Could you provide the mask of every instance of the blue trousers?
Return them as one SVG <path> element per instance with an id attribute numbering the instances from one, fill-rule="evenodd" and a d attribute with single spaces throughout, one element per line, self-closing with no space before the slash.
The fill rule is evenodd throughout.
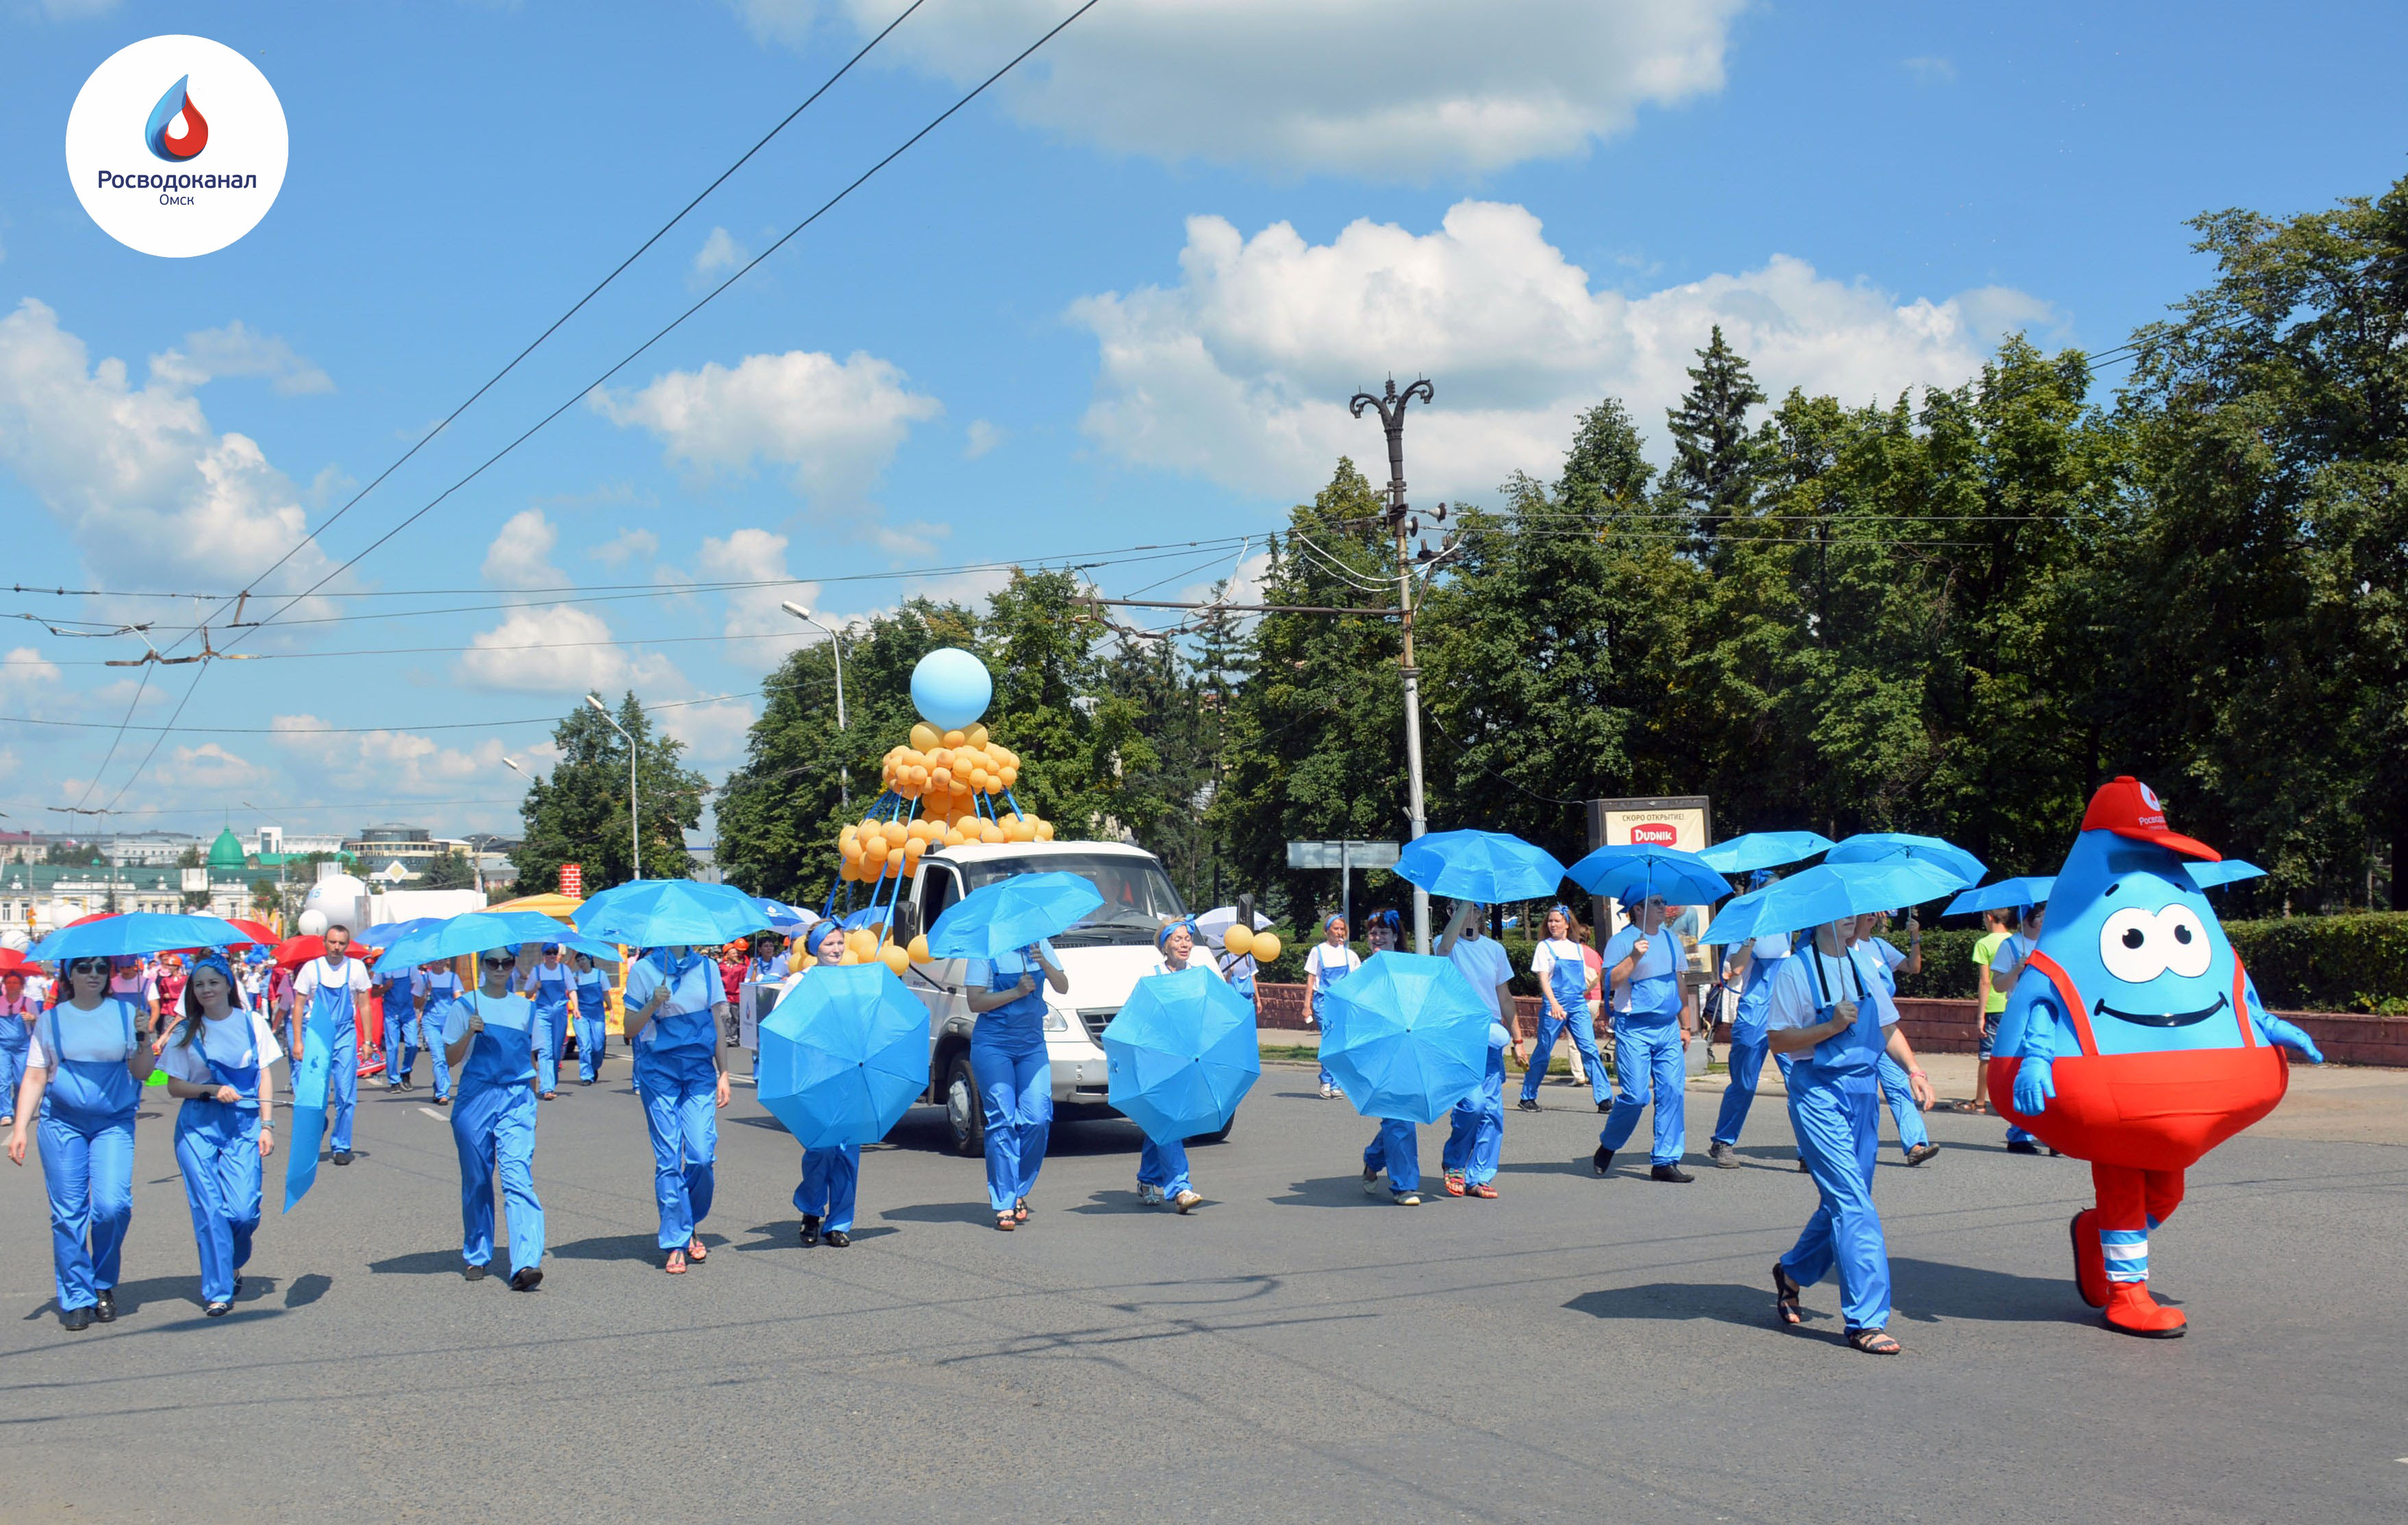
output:
<path id="1" fill-rule="evenodd" d="M 1420 1183 L 1417 1129 L 1409 1120 L 1379 1119 L 1379 1130 L 1364 1151 L 1363 1165 L 1366 1172 L 1386 1171 L 1391 1193 L 1417 1192 Z"/>
<path id="2" fill-rule="evenodd" d="M 388 1085 L 397 1086 L 412 1079 L 420 1036 L 420 1023 L 408 1004 L 388 1000 L 385 1004 L 385 1022 L 384 1032 L 386 1065 L 385 1078 Z"/>
<path id="3" fill-rule="evenodd" d="M 36 1136 L 50 1204 L 58 1306 L 62 1311 L 94 1305 L 99 1290 L 112 1290 L 118 1283 L 122 1250 L 131 1217 L 135 1127 L 131 1117 L 81 1126 L 47 1113 L 38 1120 Z"/>
<path id="4" fill-rule="evenodd" d="M 1608 1096 L 1607 1068 L 1600 1060 L 1594 1036 L 1593 1022 L 1584 1001 L 1566 1010 L 1570 1014 L 1561 1019 L 1547 1014 L 1541 1016 L 1535 1048 L 1520 1093 L 1525 1100 L 1535 1100 L 1549 1065 L 1557 1037 L 1568 1030 L 1573 1044 L 1586 1065 L 1595 1102 L 1603 1103 Z M 1617 1064 L 1624 1062 L 1617 1047 Z"/>
<path id="5" fill-rule="evenodd" d="M 1324 1016 L 1326 1007 L 1326 994 L 1317 991 L 1312 1000 L 1312 1012 L 1314 1024 L 1321 1040 L 1326 1042 L 1326 1031 Z M 1325 1065 L 1319 1068 L 1318 1084 L 1324 1087 L 1336 1086 L 1337 1079 Z"/>
<path id="6" fill-rule="evenodd" d="M 231 1302 L 237 1274 L 251 1257 L 253 1236 L 262 1217 L 263 1161 L 259 1150 L 259 1113 L 212 1101 L 186 1100 L 179 1110 L 175 1133 L 175 1152 L 185 1185 L 199 1259 L 203 1302 Z"/>
<path id="7" fill-rule="evenodd" d="M 1050 1069 L 1041 1030 L 1028 1036 L 984 1021 L 974 1029 L 969 1056 L 982 1107 L 986 1170 L 991 1209 L 997 1214 L 1008 1212 L 1033 1189 L 1045 1156 L 1054 1111 Z"/>
<path id="8" fill-rule="evenodd" d="M 538 1091 L 552 1093 L 557 1090 L 560 1057 L 566 1046 L 567 1015 L 566 1005 L 552 1010 L 536 1010 L 533 1025 Z"/>
<path id="9" fill-rule="evenodd" d="M 858 1144 L 807 1150 L 802 1159 L 802 1178 L 793 1197 L 793 1205 L 802 1215 L 822 1218 L 824 1230 L 850 1232 L 854 1221 L 860 1153 Z"/>
<path id="10" fill-rule="evenodd" d="M 589 1082 L 599 1079 L 599 1068 L 607 1047 L 607 1017 L 575 1017 L 579 1055 L 580 1078 Z"/>
<path id="11" fill-rule="evenodd" d="M 1882 1225 L 1870 1193 L 1878 1150 L 1878 1096 L 1870 1091 L 1844 1091 L 1830 1085 L 1800 1081 L 1793 1070 L 1788 1107 L 1800 1152 L 1821 1200 L 1795 1245 L 1780 1260 L 1799 1286 L 1813 1286 L 1836 1267 L 1845 1324 L 1849 1331 L 1885 1328 L 1891 1309 L 1890 1272 Z"/>
<path id="12" fill-rule="evenodd" d="M 13 1121 L 17 1095 L 25 1073 L 29 1050 L 21 1036 L 18 1047 L 0 1045 L 0 1086 L 5 1086 L 5 1089 L 0 1089 L 0 1122 Z M 0 1015 L 0 1021 L 15 1023 L 22 1029 L 22 1020 L 12 1015 Z"/>
<path id="13" fill-rule="evenodd" d="M 471 1266 L 486 1265 L 494 1255 L 494 1189 L 496 1178 L 507 1204 L 511 1272 L 540 1266 L 545 1244 L 545 1214 L 532 1184 L 532 1160 L 536 1143 L 537 1098 L 523 1084 L 491 1087 L 463 1086 L 456 1098 L 452 1121 L 460 1165 L 464 1262 Z"/>
<path id="14" fill-rule="evenodd" d="M 358 1035 L 356 1026 L 347 1024 L 334 1030 L 331 1043 L 331 1065 L 327 1079 L 326 1106 L 331 1124 L 330 1147 L 338 1153 L 351 1149 L 353 1121 L 358 1091 Z"/>
<path id="15" fill-rule="evenodd" d="M 1626 1018 L 1616 1017 L 1616 1084 L 1614 1102 L 1598 1140 L 1606 1149 L 1617 1152 L 1634 1130 L 1640 1113 L 1654 1101 L 1652 1164 L 1677 1164 L 1685 1151 L 1685 1068 L 1678 1022 L 1634 1025 Z"/>
<path id="16" fill-rule="evenodd" d="M 1504 1117 L 1505 1049 L 1492 1046 L 1488 1051 L 1487 1069 L 1481 1087 L 1453 1108 L 1450 1131 L 1442 1151 L 1442 1168 L 1448 1174 L 1461 1174 L 1473 1185 L 1493 1181 L 1499 1168 Z"/>
<path id="17" fill-rule="evenodd" d="M 1910 1151 L 1928 1142 L 1928 1130 L 1920 1109 L 1914 1099 L 1910 1079 L 1904 1068 L 1885 1052 L 1878 1058 L 1879 1084 L 1882 1095 L 1895 1119 L 1901 1151 Z"/>
<path id="18" fill-rule="evenodd" d="M 1158 1142 L 1149 1137 L 1142 1144 L 1137 1178 L 1140 1186 L 1155 1186 L 1168 1197 L 1174 1198 L 1191 1188 L 1189 1163 L 1183 1141 L 1175 1139 L 1166 1142 Z"/>
<path id="19" fill-rule="evenodd" d="M 706 1048 L 680 1048 L 664 1055 L 638 1049 L 634 1063 L 634 1081 L 644 1110 L 655 1164 L 655 1194 L 659 1216 L 658 1247 L 665 1252 L 686 1249 L 710 1208 L 714 1194 L 717 1131 L 716 1071 L 711 1051 Z M 539 1032 L 544 1025 L 539 1015 L 535 1025 Z"/>
<path id="20" fill-rule="evenodd" d="M 1729 1077 L 1711 1140 L 1727 1144 L 1737 1144 L 1758 1089 L 1761 1070 L 1770 1051 L 1766 1029 L 1759 1025 L 1749 1027 L 1734 1026 L 1728 1054 Z"/>

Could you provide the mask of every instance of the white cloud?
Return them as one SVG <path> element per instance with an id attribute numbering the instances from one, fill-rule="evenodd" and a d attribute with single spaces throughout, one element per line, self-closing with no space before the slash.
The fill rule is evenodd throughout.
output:
<path id="1" fill-rule="evenodd" d="M 710 702 L 652 711 L 652 719 L 670 736 L 686 744 L 689 763 L 707 764 L 733 762 L 742 752 L 755 715 L 751 704 L 734 699 Z"/>
<path id="2" fill-rule="evenodd" d="M 1901 60 L 1902 66 L 1920 83 L 1928 85 L 1953 83 L 1957 79 L 1957 68 L 1949 58 L 1938 56 L 1917 56 Z"/>
<path id="3" fill-rule="evenodd" d="M 53 22 L 74 22 L 102 16 L 115 11 L 120 0 L 41 0 L 41 9 Z"/>
<path id="4" fill-rule="evenodd" d="M 335 791 L 369 798 L 458 798 L 466 786 L 505 788 L 503 778 L 514 780 L 502 766 L 503 743 L 491 738 L 468 751 L 443 745 L 423 735 L 397 730 L 322 735 L 329 723 L 310 713 L 275 715 L 270 722 L 276 742 L 286 755 L 286 767 L 310 797 Z"/>
<path id="5" fill-rule="evenodd" d="M 964 454 L 967 459 L 977 459 L 991 452 L 1003 442 L 1007 436 L 1005 430 L 984 419 L 971 421 L 968 427 Z"/>
<path id="6" fill-rule="evenodd" d="M 16 647 L 0 655 L 0 698 L 13 706 L 36 701 L 57 693 L 61 669 L 34 647 Z"/>
<path id="7" fill-rule="evenodd" d="M 557 696 L 627 690 L 684 692 L 688 685 L 674 665 L 655 653 L 630 653 L 615 640 L 607 623 L 590 611 L 571 606 L 513 609 L 500 625 L 473 636 L 471 650 L 460 656 L 455 669 L 461 680 L 483 690 Z"/>
<path id="8" fill-rule="evenodd" d="M 911 424 L 937 416 L 943 410 L 935 398 L 910 392 L 903 372 L 891 363 L 858 351 L 840 363 L 825 352 L 795 351 L 749 356 L 731 368 L 711 362 L 697 371 L 671 371 L 633 392 L 595 391 L 593 406 L 620 425 L 641 425 L 663 440 L 669 459 L 705 472 L 746 470 L 757 458 L 790 467 L 796 490 L 818 503 L 842 507 L 864 496 L 907 437 Z"/>
<path id="9" fill-rule="evenodd" d="M 997 88 L 1019 120 L 1119 153 L 1256 165 L 1285 172 L 1336 172 L 1392 179 L 1494 171 L 1531 158 L 1565 158 L 1627 129 L 1640 107 L 1670 105 L 1721 90 L 1731 22 L 1746 0 L 1516 0 L 1512 4 L 1469 4 L 1462 0 L 1113 0 L 1080 19 Z M 885 49 L 959 83 L 983 78 L 1071 11 L 1067 0 L 986 0 L 902 25 Z M 734 0 L 757 36 L 799 46 L 822 7 L 801 0 Z M 866 36 L 893 19 L 895 0 L 842 0 L 855 31 Z"/>
<path id="10" fill-rule="evenodd" d="M 701 579 L 715 582 L 774 580 L 773 585 L 727 591 L 723 634 L 732 637 L 773 636 L 783 639 L 745 639 L 724 654 L 732 664 L 764 671 L 794 650 L 824 638 L 815 629 L 780 608 L 784 600 L 813 609 L 822 594 L 818 583 L 794 582 L 786 561 L 788 538 L 759 528 L 739 528 L 724 538 L 705 538 L 695 559 Z M 822 612 L 820 618 L 833 625 L 834 620 Z"/>
<path id="11" fill-rule="evenodd" d="M 695 289 L 705 289 L 715 284 L 751 260 L 751 251 L 732 237 L 724 227 L 714 226 L 693 260 L 687 277 L 689 286 Z"/>
<path id="12" fill-rule="evenodd" d="M 637 559 L 650 559 L 657 554 L 659 547 L 658 538 L 652 531 L 640 528 L 623 528 L 616 538 L 589 549 L 588 556 L 608 566 L 617 567 Z"/>
<path id="13" fill-rule="evenodd" d="M 208 742 L 196 746 L 173 746 L 169 758 L 155 767 L 146 779 L 146 787 L 158 790 L 211 792 L 224 794 L 255 789 L 276 780 L 274 771 L 230 752 L 219 742 Z"/>
<path id="14" fill-rule="evenodd" d="M 55 311 L 29 296 L 0 322 L 0 460 L 26 483 L 74 541 L 93 576 L 107 584 L 181 587 L 245 583 L 290 549 L 306 531 L 307 514 L 294 487 L 250 437 L 214 431 L 183 383 L 154 372 L 148 385 L 134 390 L 122 359 L 91 362 L 81 339 L 61 328 Z M 325 556 L 312 544 L 294 554 L 274 580 L 280 587 L 308 586 L 329 568 Z"/>
<path id="15" fill-rule="evenodd" d="M 334 382 L 323 369 L 296 353 L 284 338 L 257 334 L 238 320 L 223 327 L 187 334 L 181 350 L 172 349 L 150 358 L 152 379 L 186 388 L 197 386 L 218 377 L 267 378 L 278 394 L 289 396 L 334 393 Z"/>
<path id="16" fill-rule="evenodd" d="M 1416 499 L 1489 491 L 1517 468 L 1551 477 L 1578 412 L 1608 394 L 1623 398 L 1660 451 L 1663 411 L 1686 387 L 1685 370 L 1716 323 L 1775 398 L 1792 385 L 1857 402 L 1885 399 L 1914 383 L 1954 384 L 1974 374 L 2000 326 L 2046 318 L 2044 303 L 2001 288 L 1911 300 L 1820 276 L 1805 262 L 1782 254 L 1742 275 L 1718 275 L 1635 298 L 1599 287 L 1545 239 L 1540 221 L 1520 206 L 1464 200 L 1428 235 L 1358 220 L 1327 245 L 1310 245 L 1284 222 L 1248 238 L 1218 216 L 1190 219 L 1179 285 L 1086 297 L 1070 310 L 1099 340 L 1101 376 L 1083 426 L 1103 446 L 1130 462 L 1196 473 L 1268 496 L 1308 494 L 1343 453 L 1384 476 L 1378 421 L 1350 417 L 1347 399 L 1392 373 L 1435 377 L 1437 406 L 1412 409 L 1406 439 Z"/>
<path id="17" fill-rule="evenodd" d="M 530 509 L 519 512 L 507 521 L 489 546 L 481 569 L 484 580 L 499 586 L 518 588 L 556 588 L 566 584 L 569 579 L 550 561 L 558 539 L 557 530 L 539 510 Z"/>

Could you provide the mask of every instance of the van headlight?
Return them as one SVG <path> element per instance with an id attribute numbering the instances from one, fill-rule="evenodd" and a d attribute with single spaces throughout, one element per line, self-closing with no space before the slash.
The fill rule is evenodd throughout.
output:
<path id="1" fill-rule="evenodd" d="M 1050 1007 L 1046 1008 L 1042 1029 L 1048 1032 L 1064 1032 L 1068 1030 L 1069 1025 L 1067 1017 L 1060 1010 Z"/>

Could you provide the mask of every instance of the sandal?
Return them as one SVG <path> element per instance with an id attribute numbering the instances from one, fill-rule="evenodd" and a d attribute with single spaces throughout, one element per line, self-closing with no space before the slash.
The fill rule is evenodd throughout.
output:
<path id="1" fill-rule="evenodd" d="M 1897 1341 L 1881 1329 L 1862 1329 L 1849 1331 L 1846 1336 L 1847 1344 L 1860 1352 L 1885 1356 L 1900 1354 L 1902 1348 Z"/>
<path id="2" fill-rule="evenodd" d="M 1029 1219 L 1031 1210 L 1026 1197 L 1020 1197 L 1016 1201 L 1012 1215 L 1014 1221 L 1024 1223 Z"/>
<path id="3" fill-rule="evenodd" d="M 1012 1214 L 1008 1211 L 997 1215 L 995 1227 L 999 1231 L 1010 1232 L 1016 1230 L 1017 1223 Z"/>
<path id="4" fill-rule="evenodd" d="M 1801 1289 L 1780 1262 L 1776 1261 L 1772 1269 L 1773 1283 L 1776 1290 L 1776 1315 L 1782 1324 L 1794 1327 L 1801 1324 L 1802 1316 L 1799 1302 Z"/>
<path id="5" fill-rule="evenodd" d="M 687 1248 L 686 1253 L 689 1262 L 697 1264 L 707 1260 L 709 1252 L 697 1235 L 692 1239 Z"/>
<path id="6" fill-rule="evenodd" d="M 673 1250 L 668 1252 L 665 1268 L 666 1273 L 672 1274 L 684 1274 L 688 1269 L 686 1254 L 683 1250 Z"/>

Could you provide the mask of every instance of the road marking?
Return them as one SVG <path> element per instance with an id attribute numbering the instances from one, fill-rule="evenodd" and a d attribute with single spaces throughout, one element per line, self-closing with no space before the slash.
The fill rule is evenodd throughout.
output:
<path id="1" fill-rule="evenodd" d="M 439 1121 L 448 1120 L 448 1114 L 432 1107 L 422 1105 L 417 1109 L 423 1114 Z"/>

